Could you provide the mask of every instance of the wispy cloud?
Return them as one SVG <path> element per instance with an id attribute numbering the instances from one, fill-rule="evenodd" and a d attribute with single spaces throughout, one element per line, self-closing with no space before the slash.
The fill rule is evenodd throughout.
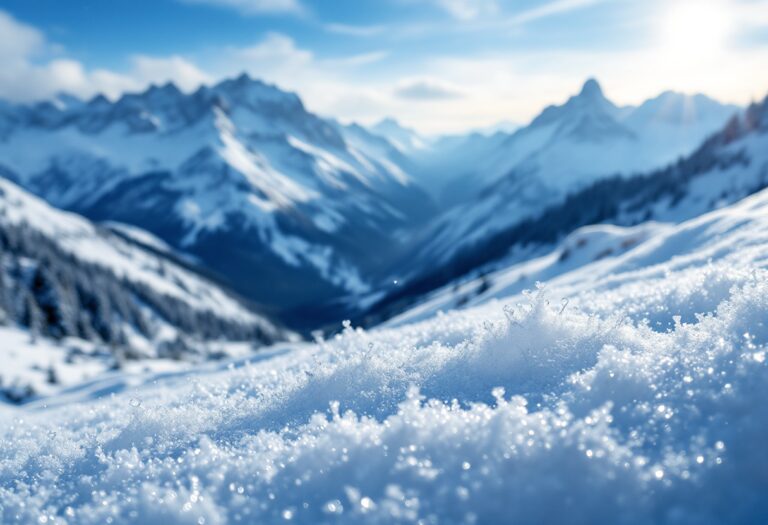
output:
<path id="1" fill-rule="evenodd" d="M 303 14 L 307 12 L 306 7 L 298 0 L 178 0 L 184 3 L 191 4 L 201 4 L 233 9 L 243 14 L 248 15 L 268 14 L 270 13 Z"/>
<path id="2" fill-rule="evenodd" d="M 268 66 L 279 65 L 283 67 L 288 66 L 303 66 L 309 64 L 314 58 L 313 52 L 307 50 L 298 48 L 292 38 L 280 33 L 269 33 L 263 40 L 252 46 L 232 50 L 234 55 L 238 58 L 244 60 L 246 64 L 251 63 Z"/>
<path id="3" fill-rule="evenodd" d="M 556 0 L 541 6 L 523 11 L 507 19 L 507 23 L 514 25 L 520 25 L 537 20 L 561 14 L 594 5 L 606 0 Z"/>
<path id="4" fill-rule="evenodd" d="M 434 4 L 446 11 L 455 18 L 461 20 L 472 20 L 482 14 L 495 13 L 499 8 L 496 0 L 431 0 Z"/>
<path id="5" fill-rule="evenodd" d="M 384 50 L 365 53 L 339 58 L 334 58 L 323 60 L 323 64 L 330 67 L 355 67 L 367 65 L 379 62 L 387 58 L 391 54 L 387 51 L 382 51 Z"/>
<path id="6" fill-rule="evenodd" d="M 423 101 L 453 99 L 460 98 L 463 96 L 462 92 L 453 86 L 436 79 L 424 78 L 418 78 L 416 79 L 408 79 L 400 82 L 396 87 L 394 92 L 397 97 L 406 99 Z"/>
<path id="7" fill-rule="evenodd" d="M 383 25 L 352 25 L 336 23 L 329 23 L 324 26 L 325 30 L 332 33 L 358 37 L 371 37 L 380 35 L 386 31 L 387 27 Z"/>
<path id="8" fill-rule="evenodd" d="M 429 2 L 447 12 L 454 18 L 461 21 L 470 21 L 491 16 L 497 17 L 509 24 L 519 25 L 539 19 L 549 17 L 592 5 L 607 0 L 554 0 L 539 6 L 522 11 L 510 17 L 503 18 L 504 12 L 509 12 L 509 9 L 504 9 L 504 4 L 496 0 L 429 0 Z M 402 0 L 413 4 L 416 0 Z"/>

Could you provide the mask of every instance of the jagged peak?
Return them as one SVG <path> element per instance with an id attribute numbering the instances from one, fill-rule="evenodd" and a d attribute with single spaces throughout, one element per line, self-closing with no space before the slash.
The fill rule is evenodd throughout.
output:
<path id="1" fill-rule="evenodd" d="M 240 83 L 249 83 L 254 81 L 247 71 L 243 71 L 237 78 L 236 76 L 235 82 Z"/>
<path id="2" fill-rule="evenodd" d="M 579 97 L 601 98 L 605 98 L 602 88 L 598 81 L 592 77 L 585 81 L 580 92 Z"/>
<path id="3" fill-rule="evenodd" d="M 606 98 L 598 81 L 590 77 L 583 85 L 578 95 L 571 96 L 564 105 L 551 105 L 544 109 L 532 122 L 531 126 L 548 125 L 554 122 L 562 122 L 563 120 L 580 121 L 584 119 L 585 112 L 591 115 L 605 115 L 615 119 L 618 109 L 611 101 Z"/>
<path id="4" fill-rule="evenodd" d="M 403 127 L 398 120 L 393 117 L 385 117 L 375 124 L 375 126 L 392 126 L 397 127 L 402 129 Z"/>
<path id="5" fill-rule="evenodd" d="M 100 93 L 96 95 L 88 101 L 87 105 L 90 107 L 102 106 L 106 106 L 111 105 L 110 101 L 105 95 Z"/>
<path id="6" fill-rule="evenodd" d="M 54 102 L 58 104 L 66 107 L 67 109 L 80 106 L 84 104 L 82 99 L 70 93 L 66 92 L 60 91 L 53 98 Z"/>
<path id="7" fill-rule="evenodd" d="M 151 84 L 148 88 L 144 93 L 144 95 L 148 95 L 159 94 L 177 96 L 182 95 L 182 91 L 178 88 L 174 82 L 169 81 L 159 86 L 155 84 Z"/>
<path id="8" fill-rule="evenodd" d="M 371 125 L 371 129 L 375 130 L 384 131 L 393 131 L 404 132 L 410 134 L 417 135 L 416 131 L 404 125 L 399 121 L 393 117 L 386 117 L 381 120 L 372 126 Z"/>
<path id="9" fill-rule="evenodd" d="M 276 85 L 252 78 L 246 73 L 242 73 L 240 76 L 223 80 L 211 88 L 212 93 L 219 94 L 231 99 L 236 102 L 243 102 L 264 101 L 273 102 L 277 101 L 304 108 L 300 98 L 295 93 L 283 90 Z"/>
<path id="10" fill-rule="evenodd" d="M 225 78 L 213 86 L 213 90 L 232 88 L 244 89 L 253 86 L 261 88 L 270 88 L 279 90 L 276 86 L 263 82 L 262 80 L 253 78 L 246 72 L 242 72 L 239 76 L 232 78 Z"/>

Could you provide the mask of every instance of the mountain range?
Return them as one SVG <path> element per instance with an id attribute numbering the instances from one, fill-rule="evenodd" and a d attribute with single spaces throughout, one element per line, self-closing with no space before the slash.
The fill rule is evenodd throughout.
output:
<path id="1" fill-rule="evenodd" d="M 515 229 L 605 180 L 632 180 L 685 156 L 722 127 L 739 109 L 707 98 L 667 92 L 636 107 L 620 107 L 608 100 L 594 79 L 562 105 L 548 107 L 528 125 L 512 131 L 437 138 L 424 137 L 390 119 L 370 127 L 323 118 L 307 110 L 298 96 L 244 75 L 186 94 L 171 83 L 112 100 L 100 95 L 86 102 L 67 95 L 33 105 L 0 104 L 0 175 L 51 204 L 118 231 L 148 232 L 195 272 L 243 296 L 258 311 L 266 311 L 288 327 L 305 332 L 368 313 L 372 305 L 391 304 L 408 293 L 423 294 L 427 283 L 456 278 L 504 255 L 517 244 L 499 240 Z"/>
<path id="2" fill-rule="evenodd" d="M 475 232 L 471 227 L 484 228 L 485 235 L 459 238 L 461 249 L 451 245 L 452 250 L 443 263 L 436 263 L 438 256 L 431 252 L 437 244 L 427 244 L 420 258 L 413 255 L 414 268 L 420 268 L 419 260 L 429 261 L 429 270 L 418 270 L 396 293 L 390 294 L 370 311 L 378 312 L 369 322 L 375 323 L 409 309 L 414 302 L 421 303 L 436 290 L 458 289 L 461 282 L 475 280 L 475 288 L 485 290 L 490 287 L 487 274 L 547 253 L 576 228 L 603 223 L 632 226 L 652 221 L 678 223 L 731 204 L 768 186 L 768 96 L 761 102 L 752 104 L 745 110 L 736 114 L 691 153 L 663 167 L 643 173 L 600 177 L 589 184 L 577 185 L 566 194 L 549 200 L 531 199 L 528 213 L 509 216 L 516 208 L 506 214 L 503 186 L 513 181 L 502 179 L 496 191 L 487 193 L 489 215 L 471 221 L 471 202 L 452 214 L 465 219 L 450 225 L 443 216 L 443 230 L 432 231 L 432 239 L 437 239 L 439 234 L 455 235 L 457 229 L 471 222 L 468 232 Z M 523 287 L 533 285 L 528 276 L 517 283 Z M 507 197 L 520 199 L 520 193 L 511 192 Z M 523 183 L 519 191 L 531 191 Z M 564 251 L 563 260 L 568 257 L 568 251 Z"/>
<path id="3" fill-rule="evenodd" d="M 450 145 L 436 146 L 434 151 L 417 157 L 419 178 L 425 186 L 437 192 L 436 198 L 449 204 L 449 209 L 416 240 L 424 259 L 445 261 L 482 239 L 531 216 L 566 196 L 598 180 L 615 175 L 629 176 L 669 164 L 698 147 L 709 135 L 719 130 L 739 108 L 719 103 L 702 95 L 690 96 L 667 92 L 636 107 L 619 107 L 606 98 L 598 83 L 590 78 L 580 92 L 562 105 L 548 107 L 527 126 L 512 134 L 499 133 L 489 137 L 477 134 L 452 140 Z"/>
<path id="4" fill-rule="evenodd" d="M 337 126 L 308 112 L 298 97 L 244 75 L 185 95 L 171 83 L 111 102 L 100 96 L 84 104 L 72 100 L 44 103 L 29 107 L 5 108 L 0 127 L 4 130 L 0 151 L 6 176 L 54 205 L 99 221 L 118 221 L 147 229 L 177 249 L 193 256 L 248 298 L 286 312 L 371 288 L 369 275 L 381 264 L 383 254 L 397 252 L 397 231 L 411 228 L 431 215 L 430 200 L 396 164 L 350 145 Z M 373 248 L 384 244 L 389 248 L 383 253 Z M 310 313 L 288 317 L 305 319 Z"/>

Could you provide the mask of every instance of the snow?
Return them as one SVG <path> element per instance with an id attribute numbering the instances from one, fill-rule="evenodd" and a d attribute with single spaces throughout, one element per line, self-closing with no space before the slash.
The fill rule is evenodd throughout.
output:
<path id="1" fill-rule="evenodd" d="M 58 392 L 62 386 L 81 383 L 94 375 L 105 372 L 113 360 L 106 354 L 99 355 L 96 346 L 90 343 L 73 339 L 63 341 L 58 344 L 42 338 L 32 338 L 28 332 L 10 327 L 0 327 L 0 339 L 2 346 L 0 353 L 4 365 L 0 375 L 0 389 L 6 394 L 15 392 L 17 399 L 28 398 L 27 389 L 42 395 L 51 395 Z M 52 368 L 55 372 L 56 385 L 51 382 L 49 372 Z M 0 399 L 5 400 L 0 393 Z"/>
<path id="2" fill-rule="evenodd" d="M 173 254 L 174 252 L 173 248 L 163 241 L 150 233 L 146 231 L 128 224 L 111 221 L 108 221 L 101 224 L 109 229 L 123 235 L 132 240 L 142 245 L 156 250 L 162 253 Z"/>
<path id="3" fill-rule="evenodd" d="M 278 346 L 265 353 L 215 366 L 208 365 L 177 373 L 147 373 L 108 387 L 74 390 L 56 401 L 0 410 L 0 521 L 4 523 L 140 523 L 144 524 L 303 523 L 760 523 L 768 516 L 764 493 L 768 468 L 766 400 L 768 396 L 768 325 L 768 191 L 737 204 L 676 226 L 654 225 L 628 230 L 601 227 L 579 232 L 566 241 L 573 266 L 560 274 L 550 269 L 546 285 L 526 294 L 500 289 L 472 308 L 436 315 L 415 323 L 367 332 L 347 324 L 341 334 L 315 344 Z M 556 260 L 540 260 L 537 272 L 554 268 Z M 605 248 L 625 245 L 622 250 L 593 260 Z"/>
<path id="4" fill-rule="evenodd" d="M 594 286 L 595 276 L 605 277 L 616 268 L 618 257 L 648 240 L 672 229 L 672 225 L 649 222 L 628 229 L 611 225 L 599 225 L 580 228 L 567 237 L 554 251 L 537 257 L 528 250 L 513 254 L 509 259 L 509 264 L 499 263 L 503 269 L 490 273 L 484 278 L 471 279 L 467 282 L 444 287 L 434 292 L 420 304 L 386 322 L 387 326 L 395 326 L 420 320 L 436 315 L 439 311 L 446 311 L 466 305 L 480 304 L 491 298 L 505 297 L 532 287 L 538 282 L 550 282 L 564 274 L 569 281 L 582 279 L 586 282 L 582 288 Z M 487 284 L 487 290 L 482 291 L 483 279 Z M 583 268 L 591 271 L 569 272 Z"/>
<path id="5" fill-rule="evenodd" d="M 78 392 L 77 397 L 82 398 L 83 392 L 88 391 L 92 395 L 103 395 L 118 388 L 109 385 L 121 385 L 133 381 L 150 371 L 163 373 L 176 372 L 190 368 L 190 362 L 160 358 L 126 361 L 121 364 L 120 372 L 115 370 L 115 358 L 108 347 L 75 338 L 68 338 L 58 341 L 32 336 L 28 331 L 11 327 L 0 327 L 0 357 L 4 364 L 0 377 L 0 400 L 15 402 L 43 398 L 41 404 L 61 404 L 71 392 Z M 250 346 L 244 343 L 210 342 L 209 347 L 211 352 L 231 356 L 240 356 L 250 351 Z"/>
<path id="6" fill-rule="evenodd" d="M 273 169 L 261 155 L 251 151 L 235 137 L 235 126 L 222 111 L 217 108 L 216 113 L 217 126 L 221 134 L 220 139 L 222 143 L 220 154 L 227 164 L 244 175 L 256 192 L 265 196 L 261 201 L 260 208 L 264 211 L 269 212 L 281 207 L 287 207 L 299 202 L 303 202 L 319 197 L 316 193 L 306 189 L 289 177 Z"/>

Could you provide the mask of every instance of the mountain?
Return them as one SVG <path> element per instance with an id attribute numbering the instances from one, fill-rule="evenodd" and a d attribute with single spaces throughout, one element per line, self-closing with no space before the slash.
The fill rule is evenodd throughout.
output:
<path id="1" fill-rule="evenodd" d="M 562 196 L 552 192 L 534 176 L 501 180 L 481 201 L 485 207 L 459 208 L 441 219 L 440 226 L 430 231 L 429 236 L 408 260 L 415 276 L 403 278 L 401 286 L 371 310 L 378 313 L 368 318 L 371 323 L 396 315 L 434 290 L 448 284 L 460 283 L 468 277 L 489 271 L 512 260 L 520 261 L 548 249 L 575 229 L 587 225 L 605 223 L 633 225 L 648 221 L 680 222 L 727 205 L 768 186 L 768 97 L 732 117 L 722 129 L 708 138 L 691 154 L 665 167 L 642 174 L 602 178 Z M 519 204 L 517 208 L 508 208 L 510 199 Z M 450 252 L 438 251 L 442 246 L 452 246 Z M 456 240 L 457 233 L 464 232 L 461 242 Z"/>
<path id="2" fill-rule="evenodd" d="M 448 208 L 415 243 L 428 259 L 445 261 L 482 239 L 536 214 L 548 206 L 562 200 L 569 194 L 599 180 L 619 174 L 626 176 L 663 166 L 692 151 L 709 135 L 721 128 L 736 111 L 734 107 L 720 104 L 703 96 L 690 97 L 668 92 L 635 108 L 620 108 L 607 99 L 596 80 L 588 80 L 578 94 L 562 105 L 548 107 L 526 127 L 511 135 L 499 134 L 489 137 L 477 134 L 442 146 L 450 152 L 441 156 L 440 163 L 433 166 L 448 180 L 443 187 L 443 201 Z M 428 160 L 416 160 L 423 168 Z"/>
<path id="3" fill-rule="evenodd" d="M 112 349 L 113 357 L 190 357 L 208 354 L 208 341 L 247 341 L 256 346 L 290 338 L 292 334 L 280 328 L 177 256 L 159 240 L 144 232 L 120 225 L 100 227 L 77 215 L 57 210 L 8 181 L 0 179 L 0 317 L 5 325 L 25 328 L 32 336 L 61 341 L 72 338 Z"/>
<path id="4" fill-rule="evenodd" d="M 702 95 L 691 96 L 668 92 L 637 107 L 619 107 L 609 100 L 596 80 L 589 79 L 578 94 L 569 98 L 564 104 L 547 107 L 528 125 L 511 134 L 501 132 L 491 136 L 477 134 L 440 141 L 414 158 L 417 168 L 414 176 L 433 191 L 433 195 L 447 207 L 463 204 L 479 193 L 488 191 L 503 180 L 533 178 L 554 194 L 560 195 L 600 178 L 618 173 L 629 174 L 646 171 L 671 162 L 693 150 L 709 135 L 721 127 L 739 109 L 733 106 L 721 104 Z M 508 208 L 521 208 L 513 199 Z"/>
<path id="5" fill-rule="evenodd" d="M 56 206 L 76 212 L 96 221 L 116 221 L 137 226 L 158 236 L 176 250 L 192 256 L 229 285 L 256 302 L 273 306 L 283 319 L 301 328 L 313 328 L 327 320 L 338 320 L 342 308 L 328 309 L 327 304 L 351 293 L 367 292 L 380 281 L 380 268 L 399 255 L 408 232 L 432 215 L 432 201 L 396 163 L 386 159 L 369 141 L 354 142 L 334 124 L 307 111 L 297 96 L 243 75 L 185 95 L 173 83 L 126 95 L 113 102 L 100 95 L 85 103 L 43 103 L 30 106 L 3 106 L 0 115 L 0 155 L 4 175 Z"/>

